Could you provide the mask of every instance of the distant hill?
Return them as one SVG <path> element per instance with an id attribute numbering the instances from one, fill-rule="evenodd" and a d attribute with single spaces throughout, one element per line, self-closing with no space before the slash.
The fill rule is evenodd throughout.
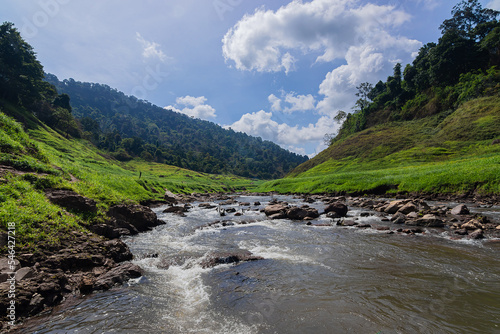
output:
<path id="1" fill-rule="evenodd" d="M 269 179 L 282 177 L 298 165 L 308 160 L 307 156 L 301 156 L 283 149 L 274 143 L 228 129 L 207 121 L 191 118 L 185 115 L 156 106 L 148 102 L 136 99 L 106 85 L 91 83 L 78 82 L 72 79 L 60 81 L 56 76 L 47 73 L 46 80 L 57 88 L 58 92 L 69 95 L 73 114 L 81 123 L 84 136 L 101 149 L 113 152 L 116 159 L 127 160 L 132 156 L 139 156 L 147 160 L 164 163 L 202 172 L 223 174 L 228 173 L 246 177 Z"/>
<path id="2" fill-rule="evenodd" d="M 478 1 L 463 1 L 454 7 L 452 18 L 444 21 L 441 27 L 443 34 L 438 43 L 430 43 L 422 47 L 414 61 L 402 70 L 401 64 L 395 64 L 393 75 L 375 85 L 362 82 L 358 87 L 358 100 L 351 115 L 341 111 L 336 118 L 343 122 L 338 133 L 331 134 L 329 147 L 310 160 L 295 168 L 285 179 L 269 182 L 260 190 L 290 192 L 336 192 L 363 193 L 408 192 L 500 193 L 500 54 L 500 23 L 496 18 L 500 12 L 482 8 Z"/>

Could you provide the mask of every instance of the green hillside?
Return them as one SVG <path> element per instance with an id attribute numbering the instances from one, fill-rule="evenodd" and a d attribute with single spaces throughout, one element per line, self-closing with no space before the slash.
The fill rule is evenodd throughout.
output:
<path id="1" fill-rule="evenodd" d="M 249 189 L 257 185 L 255 181 L 229 174 L 219 175 L 196 172 L 136 157 L 120 161 L 111 153 L 100 149 L 93 143 L 86 139 L 80 123 L 74 118 L 69 95 L 58 93 L 55 87 L 45 81 L 43 69 L 30 45 L 25 42 L 11 23 L 5 23 L 0 26 L 0 94 L 0 240 L 5 240 L 9 224 L 16 224 L 16 248 L 19 253 L 33 252 L 41 245 L 59 245 L 60 239 L 77 230 L 83 230 L 90 225 L 102 223 L 106 219 L 106 212 L 112 205 L 124 203 L 139 204 L 163 199 L 165 188 L 175 193 L 231 192 Z M 47 198 L 46 191 L 51 189 L 69 190 L 96 202 L 97 212 L 70 210 L 51 203 Z M 0 252 L 4 254 L 8 247 L 2 242 Z"/>
<path id="2" fill-rule="evenodd" d="M 134 157 L 141 157 L 145 160 L 173 165 L 202 172 L 222 174 L 226 173 L 247 177 L 270 179 L 282 177 L 309 158 L 288 151 L 271 142 L 229 129 L 225 129 L 214 123 L 198 119 L 156 106 L 146 101 L 138 100 L 103 84 L 79 82 L 71 79 L 61 81 L 53 75 L 48 74 L 45 79 L 57 88 L 57 92 L 68 94 L 71 98 L 72 113 L 80 122 L 84 137 L 101 149 L 124 161 Z"/>
<path id="3" fill-rule="evenodd" d="M 463 2 L 454 7 L 452 18 L 445 21 L 441 27 L 443 34 L 438 43 L 430 43 L 424 46 L 412 64 L 407 65 L 403 73 L 401 64 L 396 64 L 393 75 L 375 85 L 363 83 L 358 86 L 358 100 L 351 115 L 340 111 L 336 119 L 344 120 L 338 133 L 330 135 L 329 147 L 310 160 L 297 167 L 284 179 L 265 183 L 260 190 L 287 192 L 343 192 L 360 194 L 367 193 L 425 192 L 430 193 L 464 193 L 479 192 L 485 194 L 500 193 L 500 69 L 500 24 L 496 19 L 498 12 L 483 8 L 475 1 Z"/>

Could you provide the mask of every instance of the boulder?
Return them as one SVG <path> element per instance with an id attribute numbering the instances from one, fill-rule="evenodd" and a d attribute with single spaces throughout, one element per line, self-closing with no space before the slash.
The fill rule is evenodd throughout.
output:
<path id="1" fill-rule="evenodd" d="M 172 192 L 167 189 L 165 189 L 164 200 L 169 203 L 174 204 L 175 204 L 180 200 L 181 200 L 180 196 L 177 195 L 172 193 Z"/>
<path id="2" fill-rule="evenodd" d="M 422 217 L 415 222 L 417 226 L 434 227 L 442 227 L 444 226 L 444 222 L 432 214 L 427 214 Z"/>
<path id="3" fill-rule="evenodd" d="M 272 216 L 279 213 L 284 214 L 286 218 L 286 210 L 288 209 L 288 205 L 283 203 L 278 203 L 276 204 L 268 205 L 264 210 L 264 214 L 265 212 L 266 216 Z"/>
<path id="4" fill-rule="evenodd" d="M 463 204 L 460 204 L 452 209 L 451 212 L 452 215 L 465 215 L 470 214 L 470 212 L 467 206 Z"/>
<path id="5" fill-rule="evenodd" d="M 31 278 L 35 275 L 35 271 L 30 267 L 25 267 L 20 269 L 16 272 L 15 277 L 16 281 L 20 281 Z"/>
<path id="6" fill-rule="evenodd" d="M 126 281 L 132 278 L 136 278 L 141 277 L 143 273 L 142 269 L 138 266 L 134 264 L 130 263 L 124 263 L 99 276 L 95 281 L 94 285 L 94 289 L 101 290 L 106 290 L 111 288 L 117 284 L 121 284 Z"/>
<path id="7" fill-rule="evenodd" d="M 118 239 L 106 241 L 104 245 L 105 249 L 105 256 L 112 258 L 116 262 L 121 262 L 131 260 L 133 256 L 128 247 L 122 240 Z"/>
<path id="8" fill-rule="evenodd" d="M 419 210 L 417 206 L 413 202 L 409 202 L 401 207 L 397 212 L 401 213 L 405 215 L 406 215 L 413 212 L 418 212 Z"/>
<path id="9" fill-rule="evenodd" d="M 470 230 L 483 229 L 483 225 L 476 219 L 473 219 L 464 224 L 462 224 L 461 228 L 463 229 Z"/>
<path id="10" fill-rule="evenodd" d="M 129 229 L 132 234 L 134 233 L 133 229 L 130 229 L 129 225 L 133 226 L 137 231 L 141 232 L 151 230 L 152 228 L 165 223 L 157 218 L 156 214 L 149 208 L 144 206 L 138 205 L 130 205 L 120 204 L 112 207 L 108 210 L 107 215 L 117 221 L 116 227 L 123 227 Z M 120 225 L 120 222 L 125 222 L 125 224 Z"/>
<path id="11" fill-rule="evenodd" d="M 324 213 L 328 214 L 333 212 L 336 215 L 329 215 L 333 217 L 330 218 L 336 218 L 345 217 L 347 216 L 348 208 L 345 204 L 339 202 L 335 202 L 330 204 L 325 208 L 325 209 Z"/>
<path id="12" fill-rule="evenodd" d="M 471 233 L 469 233 L 468 238 L 473 240 L 477 240 L 485 238 L 484 237 L 484 233 L 482 229 L 477 229 Z"/>
<path id="13" fill-rule="evenodd" d="M 409 200 L 396 200 L 391 202 L 384 208 L 385 213 L 392 214 L 394 214 L 405 205 L 408 201 Z"/>
<path id="14" fill-rule="evenodd" d="M 70 210 L 82 212 L 97 212 L 97 207 L 95 201 L 86 197 L 82 196 L 75 192 L 71 190 L 57 189 L 47 189 L 45 193 L 48 199 L 53 203 L 60 206 Z"/>
<path id="15" fill-rule="evenodd" d="M 319 217 L 319 214 L 317 210 L 313 208 L 305 207 L 290 207 L 286 212 L 286 216 L 288 219 L 297 220 L 302 220 L 306 219 L 310 220 Z"/>

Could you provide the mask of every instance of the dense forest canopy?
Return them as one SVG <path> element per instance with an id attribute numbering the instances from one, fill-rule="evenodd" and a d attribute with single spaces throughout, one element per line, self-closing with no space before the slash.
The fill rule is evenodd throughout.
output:
<path id="1" fill-rule="evenodd" d="M 242 176 L 268 179 L 281 177 L 301 163 L 307 160 L 306 156 L 301 156 L 283 149 L 274 143 L 221 127 L 211 122 L 191 118 L 186 115 L 161 108 L 146 101 L 136 99 L 106 85 L 81 82 L 71 79 L 60 81 L 55 75 L 47 74 L 45 79 L 55 86 L 57 90 L 70 96 L 73 113 L 80 121 L 84 136 L 100 148 L 113 153 L 116 158 L 125 160 L 137 155 L 145 159 L 209 173 L 230 173 Z"/>
<path id="2" fill-rule="evenodd" d="M 497 19 L 499 12 L 491 9 L 484 9 L 477 0 L 464 0 L 453 7 L 451 18 L 444 21 L 440 27 L 442 35 L 437 44 L 429 43 L 423 46 L 414 61 L 403 69 L 401 64 L 395 64 L 393 75 L 388 77 L 385 82 L 380 81 L 375 85 L 363 83 L 357 87 L 359 98 L 354 107 L 354 112 L 350 114 L 340 111 L 336 119 L 343 122 L 338 134 L 329 134 L 324 138 L 329 144 L 375 125 L 393 121 L 402 121 L 425 117 L 446 110 L 455 109 L 464 102 L 477 97 L 499 94 L 500 88 L 500 23 Z"/>

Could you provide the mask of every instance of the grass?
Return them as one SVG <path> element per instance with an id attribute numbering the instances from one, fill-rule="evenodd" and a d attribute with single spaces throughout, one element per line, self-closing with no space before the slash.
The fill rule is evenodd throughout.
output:
<path id="1" fill-rule="evenodd" d="M 292 177 L 264 183 L 258 190 L 263 191 L 276 191 L 282 193 L 313 193 L 340 192 L 366 194 L 382 192 L 392 193 L 401 192 L 448 193 L 465 193 L 475 190 L 485 194 L 500 193 L 500 154 L 488 154 L 490 155 L 477 156 L 448 161 L 417 164 L 383 169 L 364 170 L 362 165 L 349 165 L 356 167 L 350 168 L 346 164 L 344 170 L 337 165 L 330 169 L 331 165 L 326 163 L 304 173 L 297 177 Z"/>
<path id="2" fill-rule="evenodd" d="M 0 233 L 5 232 L 9 223 L 14 222 L 16 226 L 16 243 L 20 250 L 27 252 L 37 251 L 37 245 L 42 242 L 57 245 L 62 237 L 70 231 L 83 228 L 82 226 L 102 221 L 107 210 L 112 204 L 123 203 L 136 204 L 145 201 L 162 199 L 166 188 L 175 193 L 189 193 L 232 192 L 252 189 L 263 182 L 227 175 L 214 175 L 195 172 L 181 168 L 138 160 L 120 162 L 100 151 L 88 141 L 64 138 L 56 132 L 44 126 L 33 127 L 25 131 L 22 126 L 11 118 L 0 112 L 0 163 L 14 168 L 23 173 L 6 171 L 0 173 Z M 43 191 L 48 188 L 70 189 L 84 196 L 94 199 L 98 204 L 98 214 L 93 214 L 67 211 L 49 202 Z M 5 246 L 0 253 L 6 252 Z"/>
<path id="3" fill-rule="evenodd" d="M 393 122 L 375 126 L 336 142 L 314 158 L 298 167 L 284 179 L 268 182 L 259 187 L 258 191 L 276 191 L 284 193 L 312 193 L 331 192 L 366 193 L 424 192 L 429 193 L 464 193 L 475 191 L 485 194 L 500 194 L 500 145 L 492 145 L 492 140 L 500 138 L 500 97 L 486 97 L 467 102 L 455 111 L 446 111 L 430 117 L 406 122 Z"/>

